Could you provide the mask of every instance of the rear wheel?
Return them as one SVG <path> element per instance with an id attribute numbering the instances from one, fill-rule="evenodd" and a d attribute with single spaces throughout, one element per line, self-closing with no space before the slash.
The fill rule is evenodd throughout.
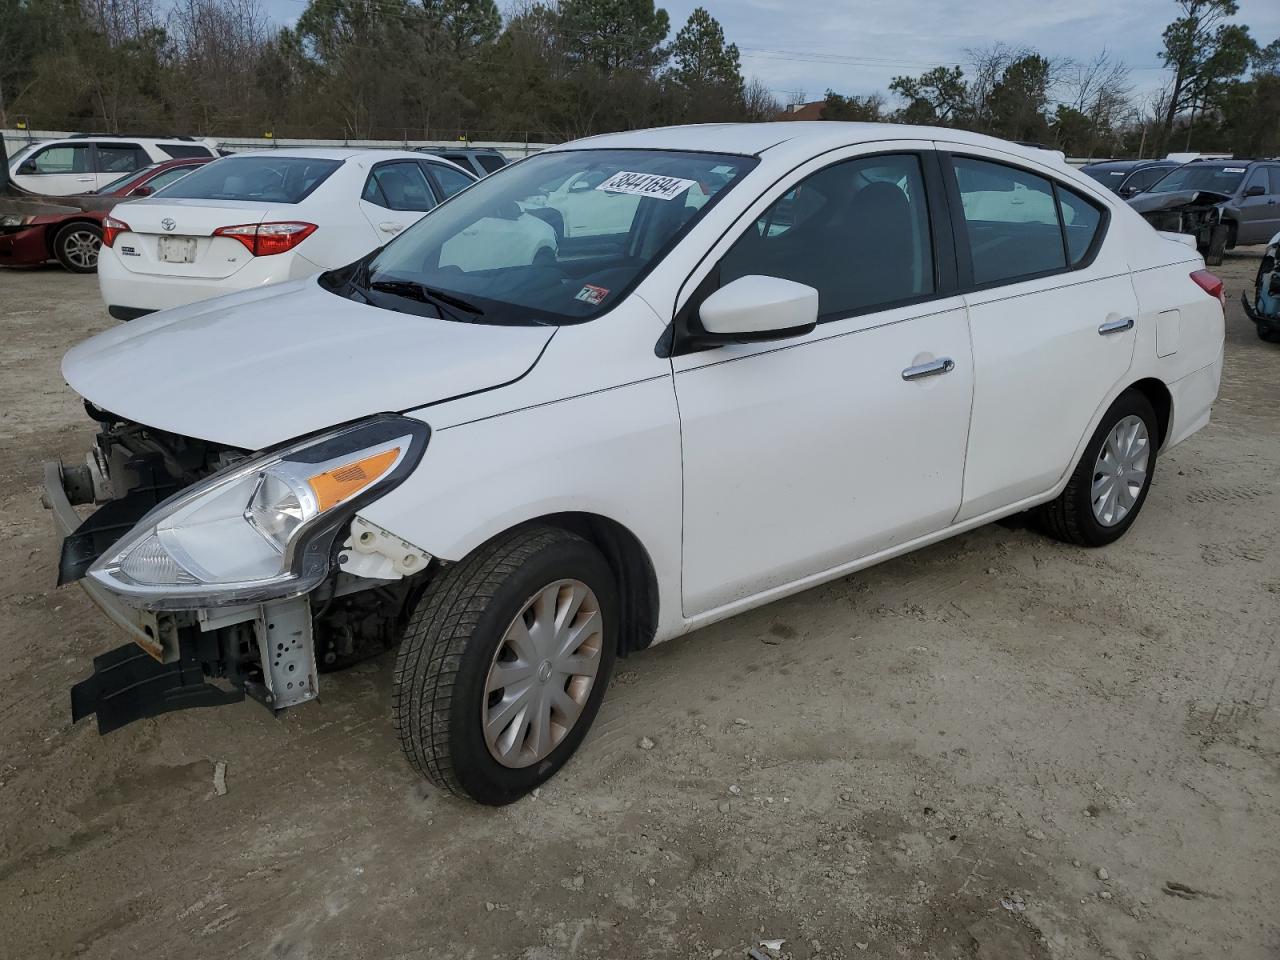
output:
<path id="1" fill-rule="evenodd" d="M 101 230 L 93 224 L 82 222 L 75 222 L 60 228 L 54 236 L 53 251 L 60 263 L 69 271 L 82 274 L 96 272 L 101 244 Z"/>
<path id="2" fill-rule="evenodd" d="M 1043 529 L 1056 539 L 1084 546 L 1102 546 L 1118 540 L 1134 522 L 1146 499 L 1155 467 L 1158 424 L 1152 405 L 1142 393 L 1131 389 L 1122 394 L 1105 414 L 1060 496 L 1037 510 L 1037 516 Z"/>
<path id="3" fill-rule="evenodd" d="M 581 537 L 559 529 L 539 526 L 491 542 L 441 573 L 418 603 L 397 657 L 393 703 L 394 719 L 404 753 L 420 774 L 440 786 L 487 804 L 511 803 L 549 778 L 568 760 L 585 735 L 602 701 L 615 657 L 618 632 L 618 603 L 612 571 L 598 549 Z"/>

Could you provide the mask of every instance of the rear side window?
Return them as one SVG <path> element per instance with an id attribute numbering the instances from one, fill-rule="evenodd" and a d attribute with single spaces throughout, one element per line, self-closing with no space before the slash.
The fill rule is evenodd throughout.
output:
<path id="1" fill-rule="evenodd" d="M 486 172 L 490 173 L 495 172 L 503 167 L 507 164 L 505 157 L 492 154 L 478 154 L 475 159 Z"/>
<path id="2" fill-rule="evenodd" d="M 820 316 L 827 320 L 933 293 L 935 284 L 929 221 L 919 160 L 913 155 L 865 157 L 838 163 L 806 178 L 773 204 L 738 240 L 720 262 L 720 285 L 753 274 L 781 277 L 818 289 Z"/>
<path id="3" fill-rule="evenodd" d="M 135 171 L 151 164 L 150 158 L 141 147 L 135 144 L 114 144 L 98 143 L 96 147 L 96 172 L 121 174 Z"/>
<path id="4" fill-rule="evenodd" d="M 150 188 L 154 193 L 184 177 L 197 168 L 193 166 L 182 166 L 168 169 L 156 175 L 146 182 L 146 186 Z"/>
<path id="5" fill-rule="evenodd" d="M 431 169 L 444 197 L 447 198 L 452 196 L 471 185 L 475 181 L 460 171 L 453 169 L 442 164 L 433 164 Z"/>
<path id="6" fill-rule="evenodd" d="M 159 149 L 173 159 L 185 158 L 206 158 L 216 156 L 209 148 L 197 145 L 162 143 L 156 145 Z"/>
<path id="7" fill-rule="evenodd" d="M 1269 193 L 1275 195 L 1280 195 L 1280 166 L 1272 166 L 1268 168 L 1269 182 Z"/>
<path id="8" fill-rule="evenodd" d="M 167 188 L 164 195 L 168 198 L 238 200 L 293 204 L 303 200 L 341 166 L 340 160 L 255 154 L 256 155 L 225 157 L 200 167 Z"/>
<path id="9" fill-rule="evenodd" d="M 425 175 L 416 162 L 403 161 L 378 165 L 371 173 L 363 194 L 364 200 L 392 210 L 403 211 L 428 211 L 437 204 Z"/>
<path id="10" fill-rule="evenodd" d="M 1075 267 L 1084 260 L 1092 246 L 1102 222 L 1102 212 L 1098 207 L 1073 191 L 1059 184 L 1057 190 L 1063 229 L 1066 240 L 1071 267 Z"/>
<path id="11" fill-rule="evenodd" d="M 1066 268 L 1066 257 L 1052 185 L 1049 180 L 1020 169 L 970 158 L 956 157 L 953 162 L 969 243 L 975 285 L 1010 280 Z"/>

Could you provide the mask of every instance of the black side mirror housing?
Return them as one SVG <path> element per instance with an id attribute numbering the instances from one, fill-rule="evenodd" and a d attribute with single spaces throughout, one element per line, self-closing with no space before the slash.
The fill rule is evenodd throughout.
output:
<path id="1" fill-rule="evenodd" d="M 1260 196 L 1265 194 L 1266 190 L 1264 186 L 1260 184 L 1255 184 L 1248 187 L 1245 191 L 1244 196 L 1247 197 Z"/>

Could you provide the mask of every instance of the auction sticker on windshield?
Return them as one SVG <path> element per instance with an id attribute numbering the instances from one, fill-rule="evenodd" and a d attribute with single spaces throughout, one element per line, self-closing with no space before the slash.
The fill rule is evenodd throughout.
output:
<path id="1" fill-rule="evenodd" d="M 695 180 L 634 172 L 620 171 L 598 185 L 595 189 L 601 191 L 628 194 L 659 199 L 667 201 L 674 199 L 694 184 Z"/>
<path id="2" fill-rule="evenodd" d="M 609 289 L 586 283 L 575 296 L 574 299 L 594 306 L 599 305 L 609 293 Z"/>

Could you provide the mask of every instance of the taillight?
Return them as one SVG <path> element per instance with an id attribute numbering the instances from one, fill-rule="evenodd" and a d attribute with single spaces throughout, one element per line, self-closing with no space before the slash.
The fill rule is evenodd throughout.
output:
<path id="1" fill-rule="evenodd" d="M 112 247 L 119 234 L 132 230 L 128 224 L 111 216 L 106 216 L 102 222 L 102 245 L 108 248 Z"/>
<path id="2" fill-rule="evenodd" d="M 299 244 L 317 229 L 317 225 L 304 222 L 274 222 L 270 223 L 238 225 L 220 227 L 213 231 L 213 236 L 223 236 L 238 240 L 253 256 L 266 256 L 286 252 Z"/>
<path id="3" fill-rule="evenodd" d="M 1225 307 L 1225 290 L 1223 280 L 1206 270 L 1198 270 L 1189 274 L 1192 280 L 1209 295 L 1217 299 Z"/>

